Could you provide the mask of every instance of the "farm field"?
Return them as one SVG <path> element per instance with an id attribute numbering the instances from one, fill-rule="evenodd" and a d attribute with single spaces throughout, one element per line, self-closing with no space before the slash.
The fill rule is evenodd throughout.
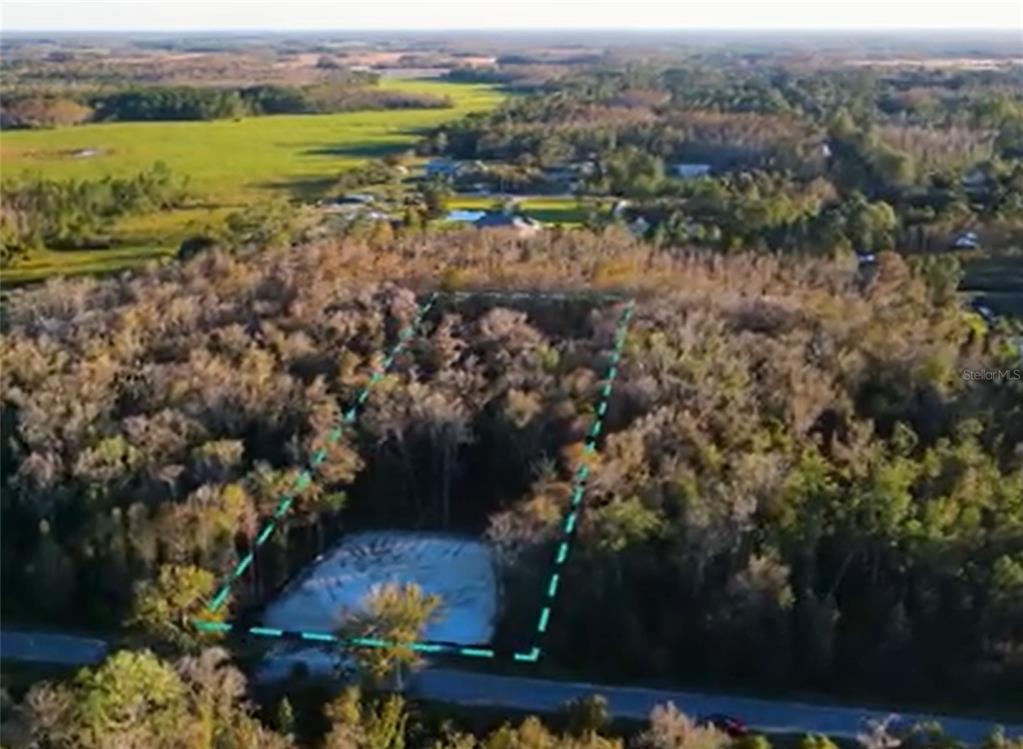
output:
<path id="1" fill-rule="evenodd" d="M 424 130 L 473 111 L 489 109 L 499 102 L 503 95 L 492 86 L 417 79 L 383 79 L 380 87 L 449 97 L 454 103 L 453 108 L 350 112 L 336 114 L 282 115 L 211 121 L 104 123 L 45 130 L 5 132 L 0 158 L 7 176 L 29 171 L 53 178 L 94 178 L 106 175 L 130 176 L 161 160 L 177 175 L 188 176 L 193 189 L 220 204 L 235 203 L 271 192 L 302 197 L 310 196 L 342 170 L 411 145 Z M 74 151 L 97 151 L 95 156 L 74 157 Z"/>
<path id="2" fill-rule="evenodd" d="M 275 197 L 313 199 L 331 186 L 341 171 L 412 145 L 425 130 L 470 112 L 493 108 L 504 95 L 493 86 L 420 79 L 382 79 L 381 87 L 450 97 L 453 108 L 371 111 L 330 114 L 264 116 L 239 120 L 112 123 L 5 133 L 0 152 L 0 163 L 6 176 L 29 172 L 56 179 L 79 179 L 133 175 L 161 160 L 178 176 L 188 176 L 190 188 L 204 201 L 201 206 L 121 219 L 112 229 L 118 247 L 112 250 L 39 252 L 1 273 L 4 283 L 33 281 L 56 275 L 107 272 L 136 265 L 155 256 L 169 255 L 194 228 L 215 222 L 246 203 Z M 79 151 L 96 151 L 95 156 L 74 157 Z"/>

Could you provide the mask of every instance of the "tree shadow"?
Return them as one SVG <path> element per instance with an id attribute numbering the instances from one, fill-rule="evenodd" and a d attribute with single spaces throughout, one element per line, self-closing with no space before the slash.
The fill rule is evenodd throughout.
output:
<path id="1" fill-rule="evenodd" d="M 330 146 L 321 146 L 303 151 L 301 155 L 310 156 L 354 157 L 365 158 L 380 158 L 410 148 L 412 144 L 392 143 L 348 143 Z"/>
<path id="2" fill-rule="evenodd" d="M 337 175 L 331 176 L 318 175 L 314 176 L 298 177 L 291 179 L 259 182 L 254 184 L 254 187 L 265 190 L 282 191 L 288 191 L 293 197 L 305 200 L 321 197 L 335 185 L 338 179 Z"/>
<path id="3" fill-rule="evenodd" d="M 431 132 L 435 128 L 428 126 L 418 126 L 387 132 L 386 137 L 391 138 L 410 139 L 400 141 L 396 140 L 376 141 L 370 142 L 346 141 L 335 144 L 312 144 L 300 153 L 307 156 L 326 156 L 372 158 L 378 158 L 415 147 L 418 140 Z"/>

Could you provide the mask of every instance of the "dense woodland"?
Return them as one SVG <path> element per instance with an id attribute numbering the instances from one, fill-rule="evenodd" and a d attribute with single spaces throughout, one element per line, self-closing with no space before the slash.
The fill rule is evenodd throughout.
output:
<path id="1" fill-rule="evenodd" d="M 182 624 L 237 561 L 275 500 L 415 309 L 414 289 L 442 280 L 446 288 L 487 284 L 625 289 L 640 295 L 580 531 L 581 539 L 549 637 L 553 662 L 601 675 L 707 679 L 989 700 L 1018 688 L 1023 674 L 1023 391 L 1018 380 L 966 380 L 961 370 L 1012 366 L 1014 351 L 1005 335 L 961 308 L 941 283 L 889 253 L 866 278 L 847 262 L 787 262 L 744 254 L 728 258 L 653 247 L 612 231 L 602 236 L 573 233 L 526 242 L 469 235 L 407 237 L 377 245 L 354 241 L 233 255 L 216 252 L 132 278 L 58 282 L 12 295 L 5 308 L 3 346 L 3 567 L 6 611 L 50 622 L 107 627 L 138 619 L 139 596 L 166 619 L 157 638 L 179 642 Z M 583 301 L 521 305 L 443 304 L 420 337 L 375 391 L 356 430 L 332 447 L 315 484 L 302 493 L 288 522 L 236 589 L 234 612 L 255 606 L 341 531 L 403 517 L 414 526 L 485 532 L 501 552 L 508 589 L 499 639 L 517 642 L 536 599 L 589 421 L 615 316 L 614 306 Z"/>
<path id="2" fill-rule="evenodd" d="M 530 96 L 516 97 L 493 113 L 473 115 L 436 131 L 427 147 L 455 158 L 493 160 L 516 167 L 499 166 L 500 186 L 542 187 L 544 173 L 575 166 L 578 195 L 629 197 L 633 205 L 618 217 L 642 216 L 650 224 L 649 237 L 729 250 L 756 247 L 780 251 L 830 252 L 840 245 L 866 253 L 878 248 L 847 221 L 864 199 L 887 216 L 883 248 L 915 252 L 947 249 L 957 231 L 981 228 L 992 245 L 1019 245 L 1023 216 L 1023 84 L 1018 67 L 999 71 L 926 71 L 910 68 L 875 71 L 838 67 L 814 69 L 728 64 L 713 66 L 695 64 L 602 68 L 565 75 Z M 679 180 L 672 171 L 679 164 L 707 164 L 713 172 L 703 178 Z"/>
<path id="3" fill-rule="evenodd" d="M 245 205 L 182 244 L 177 260 L 125 274 L 5 289 L 0 318 L 0 564 L 5 624 L 88 631 L 131 647 L 65 681 L 38 683 L 0 699 L 5 746 L 44 749 L 242 747 L 352 749 L 771 749 L 764 736 L 734 740 L 665 706 L 637 730 L 613 731 L 600 701 L 579 702 L 546 725 L 532 717 L 515 726 L 446 719 L 381 689 L 419 656 L 396 648 L 357 652 L 365 692 L 292 679 L 277 693 L 248 684 L 238 666 L 259 658 L 259 647 L 197 631 L 192 618 L 249 618 L 346 532 L 375 527 L 445 530 L 485 537 L 498 552 L 502 602 L 494 648 L 519 649 L 532 630 L 578 467 L 589 465 L 591 481 L 536 674 L 782 693 L 809 691 L 846 699 L 1012 708 L 1023 687 L 1023 401 L 1018 322 L 975 314 L 956 293 L 962 268 L 947 251 L 964 231 L 976 232 L 983 249 L 1011 252 L 1023 245 L 1023 69 L 873 68 L 768 56 L 653 53 L 640 65 L 583 47 L 495 53 L 492 65 L 455 66 L 447 76 L 523 89 L 500 107 L 427 132 L 418 146 L 338 175 L 334 191 L 384 190 L 405 217 L 337 226 L 308 220 L 318 209 L 282 203 Z M 380 90 L 328 46 L 302 65 L 283 40 L 273 54 L 183 49 L 163 71 L 160 55 L 133 51 L 114 61 L 84 49 L 0 61 L 17 85 L 3 101 L 2 127 L 55 127 L 95 121 L 194 120 L 376 108 L 451 106 L 445 99 Z M 158 164 L 135 176 L 74 181 L 6 177 L 0 223 L 3 265 L 39 249 L 106 247 L 114 220 L 194 203 L 186 177 Z M 437 227 L 455 191 L 481 182 L 495 193 L 574 191 L 587 215 L 581 227 L 552 227 L 533 238 Z M 338 632 L 378 636 L 408 644 L 444 602 L 417 589 L 386 589 Z M 215 615 L 205 609 L 312 454 L 323 447 L 327 458 Z M 338 442 L 324 440 L 431 291 L 441 299 Z M 623 302 L 637 300 L 596 455 L 584 450 Z M 460 159 L 463 177 L 408 178 L 415 155 Z M 953 749 L 951 739 L 924 730 L 899 739 L 907 749 Z M 542 292 L 530 299 L 458 298 L 445 292 L 485 289 Z M 886 726 L 876 726 L 859 740 L 864 749 L 892 749 Z M 708 164 L 709 175 L 680 177 L 677 164 Z M 798 749 L 836 749 L 825 737 L 805 736 Z M 420 51 L 386 65 L 436 61 L 436 52 Z M 1022 749 L 997 734 L 984 749 Z"/>

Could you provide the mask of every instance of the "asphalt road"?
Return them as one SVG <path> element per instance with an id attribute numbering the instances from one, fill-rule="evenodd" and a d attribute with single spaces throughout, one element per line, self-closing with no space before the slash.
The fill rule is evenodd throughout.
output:
<path id="1" fill-rule="evenodd" d="M 739 717 L 754 729 L 767 732 L 816 733 L 853 738 L 864 729 L 866 720 L 884 720 L 892 713 L 857 707 L 834 706 L 690 692 L 684 692 L 554 681 L 521 677 L 510 677 L 440 668 L 431 668 L 418 673 L 410 683 L 409 693 L 417 697 L 465 705 L 481 705 L 510 708 L 534 712 L 553 712 L 567 701 L 583 696 L 598 694 L 607 698 L 611 714 L 620 718 L 645 719 L 655 705 L 673 702 L 680 711 L 693 716 L 723 713 Z M 973 744 L 982 742 L 997 724 L 993 721 L 920 714 L 898 714 L 897 725 L 907 727 L 919 722 L 939 722 L 948 734 L 961 741 Z M 1023 736 L 1023 724 L 1004 724 L 1008 736 Z"/>
<path id="2" fill-rule="evenodd" d="M 108 648 L 107 643 L 102 640 L 76 636 L 59 634 L 10 631 L 0 631 L 0 658 L 14 661 L 74 665 L 87 665 L 97 663 L 104 659 Z"/>
<path id="3" fill-rule="evenodd" d="M 415 697 L 464 705 L 482 705 L 541 713 L 558 711 L 568 700 L 593 694 L 605 696 L 613 716 L 621 718 L 645 719 L 655 705 L 672 702 L 685 713 L 696 716 L 714 713 L 726 713 L 740 718 L 753 728 L 761 731 L 798 733 L 811 732 L 836 736 L 853 737 L 864 728 L 865 720 L 886 718 L 890 713 L 865 708 L 823 705 L 722 695 L 555 681 L 523 677 L 502 676 L 444 668 L 431 667 L 415 675 L 410 682 L 408 692 Z M 67 635 L 9 631 L 0 631 L 0 657 L 18 661 L 81 665 L 97 663 L 105 657 L 109 646 L 103 640 Z M 938 721 L 950 736 L 967 743 L 979 744 L 998 722 L 936 715 L 899 714 L 899 724 L 908 726 L 918 722 Z M 1009 736 L 1023 736 L 1023 724 L 1008 724 L 1003 726 Z"/>

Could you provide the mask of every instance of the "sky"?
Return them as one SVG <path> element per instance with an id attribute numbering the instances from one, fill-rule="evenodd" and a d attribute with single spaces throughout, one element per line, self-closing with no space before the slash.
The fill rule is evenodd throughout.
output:
<path id="1" fill-rule="evenodd" d="M 995 29 L 1020 31 L 1023 50 L 1023 0 L 617 0 L 283 0 L 0 0 L 0 28 L 6 31 L 105 30 L 390 30 L 537 29 L 759 29 Z"/>

